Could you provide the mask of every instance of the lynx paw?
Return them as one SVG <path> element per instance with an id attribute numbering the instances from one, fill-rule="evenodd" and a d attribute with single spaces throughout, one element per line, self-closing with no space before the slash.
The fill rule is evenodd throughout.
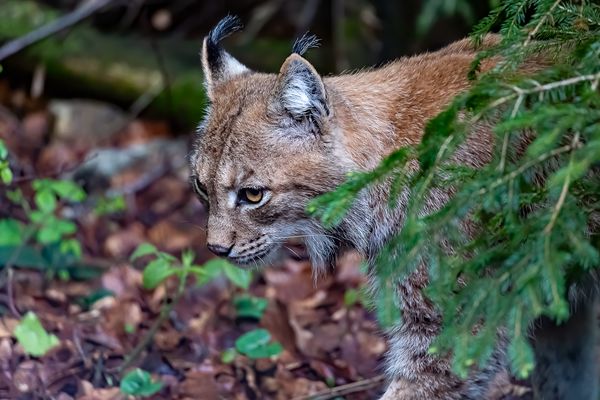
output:
<path id="1" fill-rule="evenodd" d="M 401 379 L 397 379 L 392 382 L 379 400 L 460 400 L 460 394 L 456 392 L 456 389 L 452 390 L 441 390 L 440 385 L 436 385 L 435 379 L 430 385 L 425 382 L 412 382 Z"/>
<path id="2" fill-rule="evenodd" d="M 388 387 L 385 392 L 379 400 L 411 400 L 415 398 L 410 396 L 410 391 L 408 386 L 405 381 L 398 380 L 394 380 Z"/>

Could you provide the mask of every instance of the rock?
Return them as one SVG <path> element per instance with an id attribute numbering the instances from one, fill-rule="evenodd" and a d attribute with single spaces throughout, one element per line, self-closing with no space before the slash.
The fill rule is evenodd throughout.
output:
<path id="1" fill-rule="evenodd" d="M 49 109 L 54 116 L 55 120 L 53 132 L 54 138 L 70 142 L 84 143 L 88 147 L 94 147 L 101 143 L 105 142 L 125 127 L 128 118 L 124 112 L 115 106 L 105 103 L 89 100 L 75 99 L 77 100 L 54 100 L 50 102 Z"/>

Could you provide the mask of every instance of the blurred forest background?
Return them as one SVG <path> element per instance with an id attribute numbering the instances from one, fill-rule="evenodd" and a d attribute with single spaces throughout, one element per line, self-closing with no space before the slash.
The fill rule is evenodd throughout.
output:
<path id="1" fill-rule="evenodd" d="M 381 364 L 386 344 L 372 313 L 363 306 L 361 261 L 353 254 L 341 259 L 335 272 L 315 282 L 303 250 L 290 243 L 290 258 L 261 273 L 245 273 L 213 259 L 204 247 L 204 210 L 187 185 L 187 155 L 194 125 L 202 118 L 205 101 L 199 57 L 201 39 L 225 14 L 239 15 L 246 29 L 226 40 L 225 47 L 249 68 L 275 73 L 291 50 L 293 40 L 309 30 L 321 38 L 321 45 L 306 56 L 325 75 L 382 64 L 398 57 L 436 49 L 467 35 L 475 22 L 487 14 L 497 1 L 437 0 L 268 0 L 210 1 L 188 0 L 0 0 L 0 274 L 0 399 L 118 399 L 130 395 L 160 399 L 374 399 L 383 387 Z M 57 21 L 61 28 L 20 49 L 28 33 Z M 524 393 L 522 386 L 505 384 L 497 399 Z M 15 54 L 2 44 L 18 45 Z"/>
<path id="2" fill-rule="evenodd" d="M 321 47 L 308 55 L 322 74 L 335 73 L 380 64 L 398 57 L 438 48 L 452 41 L 466 36 L 475 22 L 488 13 L 494 1 L 440 0 L 368 1 L 358 0 L 260 1 L 132 0 L 128 1 L 111 1 L 87 19 L 85 24 L 67 29 L 22 53 L 3 61 L 5 79 L 10 78 L 13 86 L 29 89 L 36 67 L 44 66 L 47 90 L 57 96 L 66 97 L 80 96 L 102 98 L 126 108 L 150 87 L 156 87 L 158 98 L 151 102 L 150 109 L 188 127 L 196 122 L 203 103 L 202 78 L 199 72 L 198 53 L 202 38 L 219 19 L 228 14 L 238 15 L 246 24 L 244 31 L 229 40 L 226 45 L 241 61 L 254 69 L 270 72 L 277 71 L 290 50 L 294 39 L 309 30 L 322 38 Z M 75 0 L 3 0 L 0 4 L 3 22 L 0 32 L 0 41 L 13 39 L 85 3 Z"/>

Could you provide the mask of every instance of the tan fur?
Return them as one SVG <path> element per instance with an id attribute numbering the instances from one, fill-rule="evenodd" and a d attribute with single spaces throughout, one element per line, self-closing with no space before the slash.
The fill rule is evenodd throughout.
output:
<path id="1" fill-rule="evenodd" d="M 395 149 L 421 141 L 426 122 L 445 108 L 453 97 L 469 87 L 467 73 L 476 52 L 466 38 L 437 52 L 401 59 L 378 69 L 320 79 L 312 66 L 298 54 L 293 54 L 285 61 L 279 74 L 266 74 L 247 71 L 215 84 L 207 77 L 212 102 L 204 122 L 199 129 L 197 144 L 191 158 L 192 173 L 206 188 L 209 197 L 208 244 L 233 249 L 230 258 L 242 265 L 267 263 L 276 258 L 284 240 L 302 236 L 317 268 L 328 263 L 345 247 L 355 248 L 371 259 L 390 236 L 398 231 L 402 223 L 406 196 L 401 196 L 399 208 L 390 210 L 387 204 L 388 187 L 384 184 L 363 192 L 338 229 L 329 232 L 304 213 L 308 201 L 317 195 L 332 190 L 345 179 L 347 172 L 370 170 Z M 391 348 L 387 370 L 392 383 L 384 399 L 438 399 L 481 398 L 488 383 L 504 364 L 500 351 L 487 368 L 464 382 L 452 375 L 448 361 L 428 355 L 426 351 L 439 329 L 440 317 L 420 291 L 428 283 L 424 266 L 409 279 L 399 284 L 404 324 L 390 331 Z M 490 161 L 493 142 L 491 131 L 482 125 L 456 154 L 456 161 L 478 167 Z M 230 200 L 241 189 L 246 187 L 268 188 L 270 198 L 266 203 L 257 208 L 233 205 Z M 303 108 L 308 104 L 301 91 L 303 80 L 286 89 L 293 73 L 298 73 L 298 79 L 317 79 L 309 90 L 318 94 L 323 91 L 326 105 L 315 100 L 314 109 L 305 116 Z M 426 205 L 428 212 L 440 208 L 452 194 L 449 190 L 431 192 Z M 498 40 L 490 35 L 482 44 L 489 47 Z M 495 61 L 489 60 L 482 65 L 483 70 L 490 68 Z M 209 68 L 205 65 L 205 73 L 210 74 Z"/>

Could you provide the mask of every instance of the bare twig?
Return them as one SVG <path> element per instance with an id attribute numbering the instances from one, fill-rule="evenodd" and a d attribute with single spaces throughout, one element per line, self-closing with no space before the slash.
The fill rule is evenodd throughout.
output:
<path id="1" fill-rule="evenodd" d="M 8 276 L 7 277 L 7 293 L 8 307 L 11 312 L 15 318 L 21 318 L 21 315 L 16 306 L 14 299 L 14 285 L 13 281 L 14 275 L 14 271 L 12 267 L 6 268 Z"/>
<path id="2" fill-rule="evenodd" d="M 368 390 L 380 386 L 385 379 L 383 375 L 379 375 L 372 378 L 351 383 L 320 391 L 313 394 L 294 398 L 293 400 L 326 400 L 349 394 Z"/>
<path id="3" fill-rule="evenodd" d="M 79 328 L 76 328 L 73 333 L 73 342 L 82 360 L 84 365 L 87 369 L 91 369 L 92 368 L 92 364 L 90 360 L 86 355 L 81 343 L 81 341 L 79 333 Z"/>
<path id="4" fill-rule="evenodd" d="M 91 0 L 85 2 L 79 7 L 73 11 L 23 36 L 9 42 L 0 48 L 0 61 L 21 51 L 29 46 L 68 28 L 80 22 L 89 17 L 115 0 Z"/>
<path id="5" fill-rule="evenodd" d="M 527 89 L 515 88 L 519 95 L 522 94 L 530 94 L 542 92 L 552 90 L 561 87 L 563 87 L 586 81 L 592 81 L 596 80 L 600 78 L 600 72 L 595 74 L 582 75 L 546 84 L 537 86 L 535 88 Z"/>

